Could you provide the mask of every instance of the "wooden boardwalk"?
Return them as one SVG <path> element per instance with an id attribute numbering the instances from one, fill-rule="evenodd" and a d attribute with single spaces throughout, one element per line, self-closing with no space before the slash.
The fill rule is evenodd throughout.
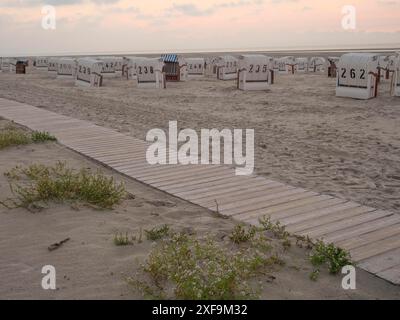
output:
<path id="1" fill-rule="evenodd" d="M 61 115 L 32 106 L 0 98 L 0 116 L 25 126 L 33 130 L 47 131 L 56 136 L 60 143 L 77 152 L 134 179 L 205 208 L 216 211 L 217 202 L 219 213 L 250 224 L 258 224 L 258 218 L 266 215 L 271 217 L 273 221 L 279 221 L 287 226 L 288 231 L 303 235 L 307 235 L 314 239 L 322 238 L 337 245 L 349 250 L 353 259 L 362 268 L 395 284 L 400 284 L 400 215 L 390 212 L 369 207 L 353 202 L 294 187 L 258 176 L 235 176 L 233 169 L 225 166 L 215 165 L 148 165 L 145 156 L 148 143 L 91 123 Z"/>

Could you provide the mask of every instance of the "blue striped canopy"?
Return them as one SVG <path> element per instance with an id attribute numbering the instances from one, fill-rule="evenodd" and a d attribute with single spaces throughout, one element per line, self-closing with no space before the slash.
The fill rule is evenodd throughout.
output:
<path id="1" fill-rule="evenodd" d="M 177 63 L 178 61 L 178 55 L 176 54 L 165 54 L 161 56 L 161 59 L 164 61 L 162 62 L 166 62 Z"/>

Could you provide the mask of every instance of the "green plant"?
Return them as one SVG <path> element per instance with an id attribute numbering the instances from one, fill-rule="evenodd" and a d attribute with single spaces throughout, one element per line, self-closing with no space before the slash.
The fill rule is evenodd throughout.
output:
<path id="1" fill-rule="evenodd" d="M 158 288 L 169 285 L 173 286 L 175 298 L 180 299 L 247 299 L 256 298 L 258 295 L 248 281 L 260 273 L 265 266 L 281 262 L 277 256 L 268 256 L 257 250 L 246 250 L 234 251 L 226 250 L 211 239 L 200 239 L 183 234 L 174 234 L 152 250 L 144 268 Z"/>
<path id="2" fill-rule="evenodd" d="M 309 236 L 294 235 L 294 236 L 296 240 L 296 245 L 300 248 L 312 249 L 314 246 L 314 245 L 312 241 Z"/>
<path id="3" fill-rule="evenodd" d="M 235 227 L 232 231 L 229 237 L 231 241 L 237 244 L 244 243 L 242 242 L 247 242 L 252 239 L 253 239 L 255 235 L 257 230 L 254 226 L 248 227 L 247 228 L 244 226 L 239 224 L 235 226 Z"/>
<path id="4" fill-rule="evenodd" d="M 116 246 L 123 246 L 132 245 L 135 238 L 133 237 L 129 237 L 127 231 L 125 234 L 119 233 L 115 234 L 114 237 L 113 241 Z"/>
<path id="5" fill-rule="evenodd" d="M 352 263 L 350 254 L 345 250 L 341 248 L 335 246 L 333 243 L 327 244 L 320 240 L 315 243 L 313 250 L 310 254 L 310 259 L 311 263 L 315 266 L 320 266 L 324 264 L 328 265 L 329 272 L 333 274 L 337 274 L 341 269 L 343 267 L 347 265 L 351 265 Z"/>
<path id="6" fill-rule="evenodd" d="M 291 246 L 292 244 L 289 238 L 284 238 L 286 239 L 282 240 L 282 245 L 285 250 L 288 250 Z"/>
<path id="7" fill-rule="evenodd" d="M 265 216 L 261 218 L 260 217 L 259 222 L 262 228 L 266 231 L 272 232 L 272 233 L 276 238 L 281 239 L 286 239 L 290 234 L 286 230 L 285 226 L 281 225 L 279 221 L 278 221 L 274 223 L 272 222 L 270 217 Z"/>
<path id="8" fill-rule="evenodd" d="M 0 133 L 0 149 L 2 149 L 10 146 L 21 145 L 29 144 L 31 141 L 28 135 L 24 132 L 20 130 L 12 129 L 7 129 L 1 132 Z"/>
<path id="9" fill-rule="evenodd" d="M 68 201 L 77 201 L 92 205 L 97 208 L 111 208 L 122 200 L 126 196 L 125 188 L 123 183 L 116 183 L 113 177 L 108 177 L 100 172 L 93 173 L 88 169 L 82 169 L 78 171 L 68 168 L 64 162 L 59 162 L 53 166 L 46 166 L 39 164 L 34 164 L 24 168 L 16 167 L 5 174 L 9 181 L 11 190 L 15 196 L 15 198 L 0 202 L 9 208 L 13 207 L 23 207 L 29 209 L 41 208 L 43 204 L 53 201 L 63 202 Z"/>
<path id="10" fill-rule="evenodd" d="M 164 292 L 159 288 L 155 286 L 150 285 L 144 281 L 131 277 L 127 277 L 127 283 L 135 288 L 141 292 L 145 298 L 152 300 L 162 300 L 166 299 Z"/>
<path id="11" fill-rule="evenodd" d="M 319 269 L 315 269 L 309 274 L 309 278 L 313 281 L 317 281 L 318 277 L 319 277 L 320 271 Z"/>
<path id="12" fill-rule="evenodd" d="M 48 141 L 56 141 L 56 138 L 47 132 L 34 131 L 29 134 L 29 133 L 18 128 L 12 126 L 8 126 L 8 127 L 0 132 L 0 149 L 2 149 L 11 146 L 20 145 L 24 145 L 32 143 L 40 143 Z"/>
<path id="13" fill-rule="evenodd" d="M 47 132 L 46 132 L 35 131 L 31 133 L 31 140 L 35 143 L 39 143 L 49 141 L 57 141 L 56 137 Z"/>
<path id="14" fill-rule="evenodd" d="M 170 230 L 168 225 L 162 225 L 164 226 L 156 227 L 155 227 L 149 230 L 143 230 L 145 231 L 147 240 L 151 240 L 153 241 L 161 239 L 168 235 Z"/>

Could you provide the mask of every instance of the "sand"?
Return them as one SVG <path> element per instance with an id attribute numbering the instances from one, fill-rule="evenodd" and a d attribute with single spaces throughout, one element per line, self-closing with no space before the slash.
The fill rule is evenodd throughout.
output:
<path id="1" fill-rule="evenodd" d="M 211 212 L 124 177 L 96 164 L 81 156 L 55 143 L 47 143 L 6 148 L 0 151 L 0 194 L 2 199 L 12 196 L 7 181 L 2 174 L 17 165 L 28 165 L 32 163 L 54 164 L 59 160 L 66 161 L 69 167 L 78 169 L 83 167 L 95 170 L 102 170 L 105 174 L 114 176 L 119 181 L 124 181 L 128 192 L 135 197 L 127 199 L 113 210 L 96 210 L 83 206 L 50 203 L 47 208 L 39 212 L 33 213 L 21 208 L 11 210 L 0 206 L 0 299 L 139 299 L 143 297 L 141 293 L 127 284 L 126 277 L 141 279 L 141 267 L 154 244 L 144 238 L 142 243 L 124 247 L 118 247 L 113 244 L 113 237 L 118 232 L 127 232 L 138 235 L 140 229 L 149 229 L 166 223 L 178 231 L 193 231 L 200 236 L 210 234 L 218 239 L 226 237 L 235 225 L 234 221 L 215 216 Z M 326 270 L 322 271 L 318 282 L 313 282 L 308 278 L 312 268 L 307 258 L 307 251 L 294 246 L 282 255 L 285 266 L 274 269 L 270 275 L 262 276 L 260 280 L 264 288 L 261 294 L 261 299 L 400 299 L 400 289 L 361 270 L 357 270 L 357 290 L 347 292 L 341 288 L 341 277 L 328 275 Z M 57 273 L 57 290 L 43 290 L 40 285 L 42 277 L 41 268 L 45 265 L 54 265 Z M 71 239 L 55 251 L 49 252 L 47 247 L 66 238 Z M 0 119 L 0 129 L 9 122 Z"/>
<path id="2" fill-rule="evenodd" d="M 120 79 L 105 79 L 105 88 L 76 88 L 72 80 L 54 80 L 44 72 L 35 71 L 24 76 L 0 74 L 0 97 L 17 100 L 73 117 L 87 120 L 145 140 L 147 131 L 155 127 L 167 129 L 168 121 L 177 120 L 179 128 L 190 128 L 198 130 L 202 128 L 246 128 L 255 129 L 255 164 L 257 173 L 291 185 L 359 202 L 365 205 L 400 213 L 400 98 L 389 96 L 389 81 L 384 81 L 380 86 L 378 98 L 366 101 L 335 97 L 335 79 L 329 79 L 325 75 L 303 74 L 277 76 L 276 83 L 266 92 L 245 92 L 235 89 L 235 81 L 220 81 L 210 78 L 178 83 L 168 83 L 166 90 L 137 89 L 132 82 Z"/>

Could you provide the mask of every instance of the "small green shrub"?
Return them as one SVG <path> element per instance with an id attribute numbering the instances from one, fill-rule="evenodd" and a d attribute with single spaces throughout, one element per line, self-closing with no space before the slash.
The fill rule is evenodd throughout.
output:
<path id="1" fill-rule="evenodd" d="M 235 227 L 232 231 L 229 237 L 231 241 L 237 244 L 243 243 L 253 239 L 256 233 L 257 229 L 253 226 L 247 228 L 244 226 L 239 224 L 235 226 Z"/>
<path id="2" fill-rule="evenodd" d="M 60 202 L 71 201 L 77 201 L 92 205 L 97 208 L 111 208 L 122 200 L 126 195 L 124 184 L 115 182 L 113 177 L 108 177 L 100 172 L 93 173 L 87 169 L 83 169 L 78 171 L 68 168 L 64 162 L 59 162 L 54 166 L 46 166 L 39 164 L 34 164 L 24 168 L 17 167 L 6 173 L 5 174 L 10 183 L 10 187 L 16 198 L 1 202 L 4 206 L 12 207 L 6 203 L 11 203 L 15 207 L 23 207 L 29 209 L 40 208 L 42 204 L 46 204 L 50 201 L 56 201 Z"/>
<path id="3" fill-rule="evenodd" d="M 48 141 L 57 141 L 56 137 L 47 132 L 46 132 L 35 131 L 31 133 L 31 138 L 34 143 L 42 143 Z"/>
<path id="4" fill-rule="evenodd" d="M 341 248 L 337 247 L 333 244 L 325 244 L 323 241 L 319 240 L 315 243 L 313 250 L 310 254 L 310 260 L 313 266 L 320 266 L 324 264 L 328 265 L 329 272 L 332 274 L 336 274 L 340 272 L 341 268 L 347 265 L 351 265 L 352 263 L 350 254 L 345 250 Z"/>
<path id="5" fill-rule="evenodd" d="M 318 269 L 316 269 L 312 271 L 309 275 L 310 280 L 315 281 L 317 281 L 320 273 L 320 270 Z"/>
<path id="6" fill-rule="evenodd" d="M 285 250 L 287 250 L 291 247 L 292 243 L 289 238 L 284 238 L 286 239 L 282 240 L 282 245 Z"/>
<path id="7" fill-rule="evenodd" d="M 276 238 L 281 239 L 285 239 L 290 236 L 289 232 L 287 232 L 285 226 L 281 225 L 279 221 L 275 223 L 272 222 L 270 217 L 265 216 L 261 218 L 260 217 L 259 222 L 262 228 L 266 231 L 272 232 L 272 233 Z"/>
<path id="8" fill-rule="evenodd" d="M 306 236 L 298 235 L 294 235 L 294 237 L 296 240 L 296 245 L 300 248 L 305 248 L 311 250 L 314 246 L 313 242 L 312 241 L 308 235 Z"/>
<path id="9" fill-rule="evenodd" d="M 268 256 L 257 250 L 245 250 L 235 251 L 227 250 L 210 239 L 199 239 L 183 234 L 174 234 L 168 239 L 163 240 L 162 244 L 154 248 L 150 254 L 144 269 L 158 287 L 172 285 L 174 292 L 174 297 L 178 299 L 203 300 L 226 299 L 251 299 L 259 297 L 256 289 L 255 291 L 248 281 L 262 272 L 264 267 L 281 261 L 275 256 Z"/>
<path id="10" fill-rule="evenodd" d="M 31 133 L 12 126 L 8 126 L 8 127 L 0 132 L 0 149 L 7 148 L 5 147 L 20 145 L 24 145 L 32 143 L 42 143 L 48 141 L 54 141 L 58 140 L 47 132 L 34 131 Z"/>
<path id="11" fill-rule="evenodd" d="M 116 246 L 123 246 L 132 245 L 134 240 L 135 240 L 134 237 L 130 237 L 129 238 L 128 233 L 122 234 L 123 233 L 119 233 L 115 234 L 113 241 Z"/>
<path id="12" fill-rule="evenodd" d="M 155 241 L 163 238 L 167 236 L 168 235 L 170 230 L 168 225 L 164 225 L 160 227 L 155 227 L 149 230 L 143 230 L 145 231 L 147 240 L 150 240 Z"/>
<path id="13" fill-rule="evenodd" d="M 0 149 L 3 149 L 10 146 L 23 145 L 25 145 L 31 143 L 31 141 L 28 135 L 24 132 L 20 130 L 12 129 L 6 129 L 8 130 L 1 131 L 0 134 Z"/>

